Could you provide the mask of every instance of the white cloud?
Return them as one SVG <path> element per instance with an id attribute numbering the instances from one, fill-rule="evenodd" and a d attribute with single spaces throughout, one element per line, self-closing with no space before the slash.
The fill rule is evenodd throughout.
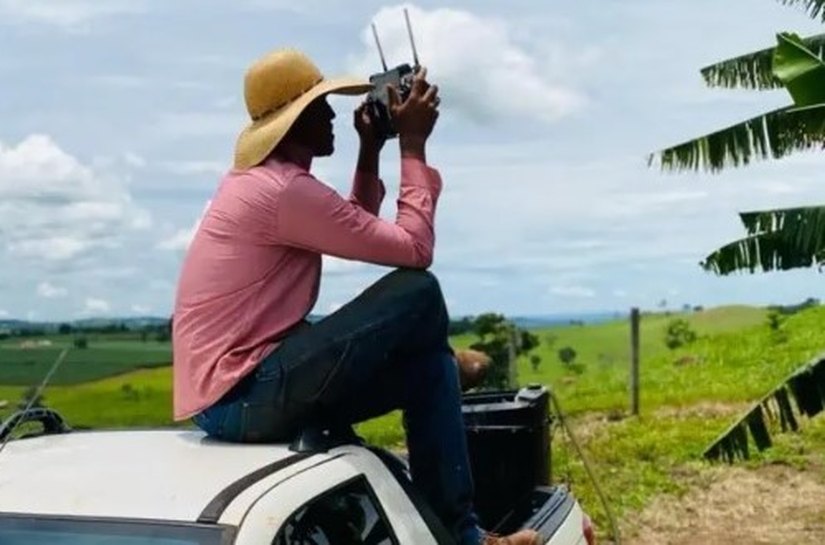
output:
<path id="1" fill-rule="evenodd" d="M 230 166 L 225 163 L 218 161 L 170 161 L 163 163 L 164 169 L 176 175 L 195 175 L 206 174 L 219 176 L 225 174 Z"/>
<path id="2" fill-rule="evenodd" d="M 136 314 L 147 314 L 151 311 L 151 307 L 146 305 L 136 304 L 135 304 L 131 306 L 131 308 L 132 312 Z"/>
<path id="3" fill-rule="evenodd" d="M 144 168 L 147 164 L 146 160 L 138 154 L 133 152 L 128 152 L 124 154 L 124 160 L 126 164 L 134 168 Z"/>
<path id="4" fill-rule="evenodd" d="M 47 298 L 58 298 L 67 296 L 68 291 L 66 288 L 55 286 L 46 281 L 40 283 L 37 287 L 37 293 L 40 297 Z"/>
<path id="5" fill-rule="evenodd" d="M 107 300 L 96 298 L 86 298 L 84 306 L 82 313 L 84 314 L 107 313 L 111 310 L 111 306 Z"/>
<path id="6" fill-rule="evenodd" d="M 476 120 L 484 120 L 516 116 L 552 122 L 579 109 L 585 102 L 584 96 L 561 81 L 555 81 L 549 76 L 553 69 L 544 67 L 544 59 L 520 45 L 518 32 L 500 19 L 486 18 L 459 9 L 441 8 L 428 11 L 414 6 L 408 6 L 420 60 L 428 69 L 429 78 L 440 87 L 444 108 L 453 108 Z M 404 62 L 412 63 L 412 56 L 401 5 L 381 9 L 374 18 L 389 67 Z M 360 36 L 366 49 L 353 64 L 353 70 L 359 73 L 374 73 L 379 71 L 380 65 L 371 29 L 368 25 Z"/>
<path id="7" fill-rule="evenodd" d="M 10 316 L 9 312 L 8 311 L 4 309 L 0 309 L 0 318 L 6 318 Z"/>
<path id="8" fill-rule="evenodd" d="M 0 0 L 0 21 L 13 22 L 30 22 L 46 24 L 69 28 L 76 28 L 93 20 L 102 17 L 119 14 L 129 14 L 140 13 L 144 8 L 144 0 Z"/>
<path id="9" fill-rule="evenodd" d="M 198 228 L 203 217 L 210 205 L 211 201 L 207 201 L 201 214 L 190 227 L 179 229 L 170 236 L 159 242 L 155 247 L 159 249 L 169 251 L 182 251 L 187 249 Z"/>
<path id="10" fill-rule="evenodd" d="M 628 294 L 627 291 L 621 289 L 617 289 L 612 292 L 615 297 L 622 298 L 627 297 Z"/>
<path id="11" fill-rule="evenodd" d="M 94 169 L 83 164 L 60 148 L 48 135 L 31 135 L 15 146 L 7 147 L 0 141 L 0 247 L 5 246 L 12 256 L 54 261 L 71 259 L 96 248 L 110 248 L 120 246 L 125 233 L 130 230 L 147 228 L 151 223 L 151 216 L 134 203 L 123 180 L 104 175 Z"/>
<path id="12" fill-rule="evenodd" d="M 596 292 L 592 289 L 587 287 L 571 285 L 572 286 L 557 286 L 550 289 L 551 293 L 562 297 L 577 298 L 593 298 L 596 296 Z"/>

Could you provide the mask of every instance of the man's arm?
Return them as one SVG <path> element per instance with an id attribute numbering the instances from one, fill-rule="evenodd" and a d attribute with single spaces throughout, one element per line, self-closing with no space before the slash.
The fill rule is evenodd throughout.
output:
<path id="1" fill-rule="evenodd" d="M 378 216 L 381 204 L 385 195 L 385 187 L 379 176 L 379 159 L 380 149 L 361 140 L 357 165 L 349 201 L 371 214 Z"/>
<path id="2" fill-rule="evenodd" d="M 324 254 L 383 265 L 414 268 L 428 268 L 432 261 L 435 238 L 434 229 L 435 211 L 441 188 L 441 178 L 437 172 L 416 158 L 403 158 L 401 165 L 401 181 L 396 222 L 384 221 L 339 195 L 334 190 L 307 174 L 292 179 L 282 192 L 276 213 L 278 242 Z"/>

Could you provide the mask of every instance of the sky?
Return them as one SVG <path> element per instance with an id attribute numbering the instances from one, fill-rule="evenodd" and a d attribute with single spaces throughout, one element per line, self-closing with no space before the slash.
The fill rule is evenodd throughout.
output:
<path id="1" fill-rule="evenodd" d="M 243 75 L 251 62 L 275 48 L 294 47 L 307 53 L 327 76 L 350 74 L 365 77 L 381 68 L 369 26 L 375 20 L 390 65 L 411 61 L 401 9 L 408 6 L 421 60 L 441 89 L 442 111 L 427 156 L 445 181 L 437 212 L 434 272 L 439 279 L 452 315 L 493 311 L 515 316 L 654 308 L 664 299 L 668 306 L 790 303 L 822 295 L 822 278 L 817 270 L 717 277 L 697 265 L 713 249 L 744 234 L 736 212 L 824 202 L 821 154 L 810 153 L 717 174 L 665 174 L 647 165 L 647 154 L 788 103 L 785 91 L 760 92 L 707 89 L 698 71 L 707 64 L 772 45 L 777 31 L 822 32 L 802 11 L 771 0 L 581 0 L 574 2 L 522 0 L 396 3 L 334 0 L 0 0 L 0 175 L 0 319 L 65 320 L 99 316 L 167 316 L 172 310 L 180 265 L 201 214 L 231 162 L 236 137 L 248 121 L 243 101 Z M 315 176 L 347 194 L 358 149 L 351 114 L 359 99 L 336 96 L 336 154 L 313 162 Z M 315 314 L 335 311 L 390 269 L 328 258 Z M 389 142 L 383 151 L 381 173 L 388 190 L 381 217 L 394 222 L 399 170 L 397 143 Z"/>

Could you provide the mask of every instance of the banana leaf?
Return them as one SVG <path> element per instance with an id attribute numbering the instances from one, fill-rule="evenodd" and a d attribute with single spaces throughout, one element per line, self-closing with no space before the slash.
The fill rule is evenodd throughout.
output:
<path id="1" fill-rule="evenodd" d="M 706 67 L 700 71 L 708 87 L 717 88 L 768 90 L 783 88 L 784 84 L 773 72 L 773 58 L 776 47 L 771 47 L 725 60 Z M 825 53 L 825 33 L 804 38 L 803 43 L 807 48 L 821 58 Z"/>
<path id="2" fill-rule="evenodd" d="M 812 18 L 821 18 L 824 23 L 825 21 L 825 0 L 780 0 L 782 4 L 789 5 L 802 5 Z"/>
<path id="3" fill-rule="evenodd" d="M 700 264 L 704 269 L 720 275 L 727 275 L 739 271 L 763 272 L 825 265 L 825 207 L 802 207 L 796 208 L 741 213 L 740 217 L 746 229 L 748 236 L 723 246 L 706 257 Z"/>
<path id="4" fill-rule="evenodd" d="M 805 107 L 825 103 L 825 64 L 821 58 L 807 47 L 798 35 L 787 33 L 782 33 L 777 36 L 778 45 L 775 50 L 773 60 L 773 73 L 783 84 L 790 94 L 796 107 Z"/>
<path id="5" fill-rule="evenodd" d="M 774 50 L 771 63 L 773 74 L 789 92 L 794 102 L 792 106 L 778 109 L 650 155 L 648 161 L 650 166 L 658 159 L 662 169 L 667 171 L 702 170 L 717 172 L 726 168 L 745 166 L 758 159 L 779 159 L 797 151 L 821 148 L 825 142 L 825 64 L 819 56 L 807 46 L 802 39 L 792 33 L 777 34 L 778 45 Z"/>

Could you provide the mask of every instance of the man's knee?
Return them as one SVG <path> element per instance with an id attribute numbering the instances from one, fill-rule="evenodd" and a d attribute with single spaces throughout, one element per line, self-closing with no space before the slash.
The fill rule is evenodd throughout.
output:
<path id="1" fill-rule="evenodd" d="M 396 282 L 404 286 L 407 291 L 414 292 L 423 296 L 438 297 L 443 297 L 438 279 L 434 274 L 427 270 L 417 269 L 397 269 L 388 275 Z"/>

